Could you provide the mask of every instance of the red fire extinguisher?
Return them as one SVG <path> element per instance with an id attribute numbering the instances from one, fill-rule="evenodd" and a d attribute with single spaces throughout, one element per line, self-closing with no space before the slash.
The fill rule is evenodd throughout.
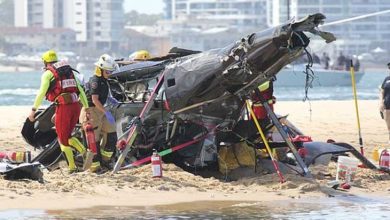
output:
<path id="1" fill-rule="evenodd" d="M 380 168 L 389 169 L 390 169 L 390 153 L 388 149 L 384 149 L 381 153 L 379 160 L 379 164 Z"/>
<path id="2" fill-rule="evenodd" d="M 157 152 L 155 149 L 151 157 L 152 173 L 152 177 L 155 178 L 161 178 L 162 176 L 162 162 L 161 157 Z"/>
<path id="3" fill-rule="evenodd" d="M 11 152 L 0 152 L 0 161 L 4 161 L 2 160 L 8 161 L 12 163 L 23 163 L 23 162 L 27 163 L 31 162 L 31 152 L 29 151 L 13 151 Z"/>
<path id="4" fill-rule="evenodd" d="M 95 138 L 94 129 L 91 123 L 86 123 L 85 127 L 86 135 L 87 142 L 89 150 L 94 154 L 97 154 L 97 149 L 96 142 Z"/>
<path id="5" fill-rule="evenodd" d="M 124 151 L 124 147 L 125 148 L 127 144 L 126 140 L 122 139 L 118 141 L 116 145 L 117 149 L 122 151 L 123 149 Z"/>

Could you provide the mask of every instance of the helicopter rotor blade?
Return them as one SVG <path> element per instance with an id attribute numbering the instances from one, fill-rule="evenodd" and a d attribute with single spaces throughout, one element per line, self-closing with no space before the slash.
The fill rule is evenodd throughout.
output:
<path id="1" fill-rule="evenodd" d="M 370 17 L 384 14 L 389 13 L 390 13 L 390 10 L 383 10 L 385 11 L 381 11 L 373 13 L 366 14 L 358 16 L 357 16 L 350 18 L 340 20 L 327 23 L 323 25 L 320 26 L 322 27 L 329 26 L 353 21 Z"/>

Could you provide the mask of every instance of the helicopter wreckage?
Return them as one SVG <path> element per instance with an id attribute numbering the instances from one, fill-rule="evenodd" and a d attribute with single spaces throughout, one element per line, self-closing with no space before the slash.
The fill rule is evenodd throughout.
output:
<path id="1" fill-rule="evenodd" d="M 255 164 L 259 155 L 255 152 L 264 149 L 286 149 L 282 152 L 293 154 L 292 158 L 279 158 L 279 163 L 287 163 L 298 167 L 297 172 L 305 176 L 311 176 L 308 166 L 316 162 L 324 155 L 337 155 L 350 152 L 371 169 L 377 168 L 351 146 L 345 143 L 325 143 L 306 140 L 301 132 L 284 117 L 275 115 L 266 102 L 264 103 L 270 119 L 268 123 L 259 125 L 248 117 L 250 110 L 245 107 L 252 91 L 259 85 L 274 78 L 281 69 L 301 56 L 310 42 L 307 33 L 318 35 L 328 43 L 335 40 L 333 34 L 318 29 L 325 19 L 324 15 L 318 13 L 307 16 L 303 19 L 251 34 L 228 46 L 203 52 L 174 48 L 166 56 L 158 57 L 145 61 L 127 63 L 119 62 L 120 68 L 109 76 L 111 95 L 120 102 L 106 106 L 116 118 L 118 138 L 117 156 L 112 160 L 113 172 L 137 166 L 150 161 L 150 156 L 154 150 L 158 151 L 165 162 L 171 162 L 191 172 L 202 169 L 218 169 L 221 149 L 244 144 L 252 150 Z M 61 156 L 53 126 L 50 120 L 54 113 L 53 106 L 38 112 L 36 126 L 28 125 L 27 120 L 22 133 L 28 143 L 42 151 L 32 162 L 37 161 L 48 167 L 53 167 Z M 84 140 L 82 129 L 77 128 L 74 135 Z M 259 137 L 262 131 L 269 136 L 269 142 Z M 306 149 L 306 156 L 302 159 L 299 149 Z"/>

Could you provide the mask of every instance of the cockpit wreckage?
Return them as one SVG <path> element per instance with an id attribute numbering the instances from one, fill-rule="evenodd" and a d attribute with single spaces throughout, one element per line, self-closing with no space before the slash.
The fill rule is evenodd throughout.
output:
<path id="1" fill-rule="evenodd" d="M 260 98 L 269 116 L 269 121 L 257 121 L 250 107 L 251 102 L 250 97 L 259 85 L 273 79 L 281 69 L 301 56 L 310 42 L 307 32 L 319 36 L 329 43 L 335 40 L 333 34 L 318 30 L 318 26 L 322 24 L 325 16 L 319 13 L 297 21 L 292 21 L 282 25 L 249 35 L 234 43 L 223 48 L 202 52 L 173 48 L 167 56 L 154 58 L 144 61 L 127 63 L 118 61 L 120 68 L 111 75 L 109 79 L 111 94 L 120 103 L 106 106 L 117 120 L 118 144 L 117 157 L 113 159 L 112 168 L 114 173 L 124 169 L 135 167 L 150 161 L 151 154 L 156 149 L 165 162 L 170 162 L 191 172 L 202 169 L 221 170 L 224 165 L 220 162 L 231 148 L 236 156 L 240 151 L 250 149 L 255 165 L 260 157 L 261 151 L 267 155 L 262 158 L 271 159 L 274 163 L 275 171 L 279 171 L 278 164 L 270 150 L 275 149 L 286 149 L 282 152 L 292 155 L 292 157 L 279 157 L 278 162 L 296 166 L 297 172 L 304 176 L 312 176 L 308 167 L 325 155 L 337 155 L 350 152 L 371 169 L 378 169 L 350 145 L 343 143 L 325 143 L 306 140 L 302 133 L 284 117 L 277 116 L 266 102 Z M 27 142 L 42 151 L 32 162 L 37 161 L 50 168 L 56 163 L 61 154 L 50 119 L 54 110 L 50 107 L 40 112 L 35 126 L 25 125 L 23 135 Z M 84 139 L 82 129 L 76 129 L 75 136 Z"/>

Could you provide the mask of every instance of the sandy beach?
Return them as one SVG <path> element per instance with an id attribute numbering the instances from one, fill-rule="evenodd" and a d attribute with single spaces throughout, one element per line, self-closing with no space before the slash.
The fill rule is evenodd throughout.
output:
<path id="1" fill-rule="evenodd" d="M 229 200 L 240 201 L 266 201 L 302 199 L 308 198 L 314 199 L 340 195 L 350 195 L 390 197 L 390 175 L 359 168 L 357 177 L 351 189 L 347 191 L 337 191 L 325 186 L 328 181 L 335 179 L 336 171 L 336 164 L 332 163 L 327 167 L 313 167 L 314 178 L 310 179 L 301 177 L 294 174 L 285 174 L 286 183 L 280 185 L 277 174 L 254 175 L 235 181 L 227 182 L 212 178 L 203 178 L 186 172 L 172 165 L 164 164 L 164 177 L 160 179 L 152 179 L 150 165 L 134 169 L 122 171 L 118 174 L 106 173 L 102 175 L 98 175 L 85 172 L 68 175 L 65 170 L 56 170 L 52 172 L 44 171 L 44 184 L 30 180 L 10 181 L 0 179 L 0 210 L 16 208 L 62 209 L 82 208 L 102 205 L 111 206 L 138 206 L 170 204 L 181 202 Z M 349 143 L 359 149 L 357 124 L 353 100 L 344 101 L 278 102 L 275 107 L 276 112 L 283 115 L 289 114 L 288 119 L 292 122 L 304 133 L 311 136 L 315 141 L 325 141 L 330 138 L 337 141 Z M 380 118 L 378 110 L 378 100 L 359 101 L 360 120 L 363 140 L 366 153 L 370 159 L 374 147 L 390 147 L 387 143 L 388 139 L 385 122 Z M 26 144 L 20 134 L 20 130 L 24 121 L 30 110 L 30 106 L 1 106 L 0 111 L 0 151 L 13 150 L 24 150 Z"/>

